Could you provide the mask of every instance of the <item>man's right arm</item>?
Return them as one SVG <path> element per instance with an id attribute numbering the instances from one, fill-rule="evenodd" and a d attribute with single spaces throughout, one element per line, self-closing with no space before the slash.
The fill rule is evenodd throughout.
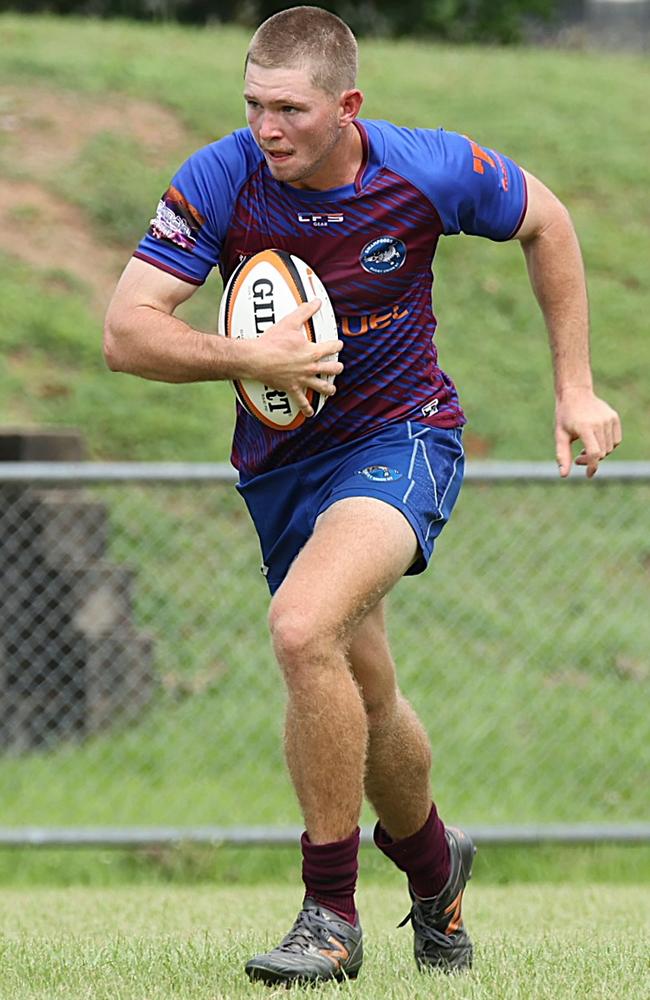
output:
<path id="1" fill-rule="evenodd" d="M 197 287 L 134 257 L 124 270 L 107 311 L 104 330 L 104 355 L 109 369 L 163 382 L 180 383 L 214 380 L 253 379 L 292 393 L 307 416 L 313 413 L 305 395 L 307 387 L 330 396 L 334 387 L 320 378 L 319 374 L 337 374 L 343 369 L 340 363 L 320 360 L 343 347 L 339 340 L 314 345 L 303 336 L 302 324 L 319 309 L 319 302 L 304 304 L 272 327 L 259 340 L 236 340 L 198 331 L 173 315 L 176 308 L 193 294 Z"/>
<path id="2" fill-rule="evenodd" d="M 224 338 L 195 330 L 172 313 L 196 291 L 198 286 L 182 280 L 136 258 L 132 258 L 121 276 L 107 311 L 104 329 L 104 356 L 109 369 L 155 380 L 176 383 L 233 378 L 232 371 L 239 367 L 238 356 L 245 345 L 240 342 L 226 343 Z"/>

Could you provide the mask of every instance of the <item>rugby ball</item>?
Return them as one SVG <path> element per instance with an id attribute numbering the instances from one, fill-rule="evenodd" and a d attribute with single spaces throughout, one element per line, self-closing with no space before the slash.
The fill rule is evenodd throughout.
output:
<path id="1" fill-rule="evenodd" d="M 267 249 L 241 262 L 229 279 L 223 293 L 219 312 L 218 333 L 236 339 L 255 339 L 301 304 L 319 298 L 322 306 L 303 326 L 305 338 L 315 343 L 339 339 L 335 315 L 326 289 L 312 268 L 301 259 L 282 250 Z M 292 395 L 254 380 L 233 380 L 234 391 L 243 407 L 264 424 L 276 430 L 287 431 L 300 427 L 306 420 Z M 327 397 L 309 388 L 306 393 L 315 416 L 325 404 Z M 336 360 L 338 355 L 332 354 L 322 360 Z M 334 375 L 324 375 L 325 380 L 332 382 Z"/>

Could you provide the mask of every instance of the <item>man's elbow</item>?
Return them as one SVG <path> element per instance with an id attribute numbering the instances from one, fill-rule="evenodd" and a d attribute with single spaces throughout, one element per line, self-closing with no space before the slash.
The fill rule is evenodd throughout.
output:
<path id="1" fill-rule="evenodd" d="M 129 372 L 130 368 L 127 351 L 125 347 L 125 334 L 116 317 L 109 309 L 104 324 L 102 349 L 105 362 L 109 370 L 115 372 Z"/>

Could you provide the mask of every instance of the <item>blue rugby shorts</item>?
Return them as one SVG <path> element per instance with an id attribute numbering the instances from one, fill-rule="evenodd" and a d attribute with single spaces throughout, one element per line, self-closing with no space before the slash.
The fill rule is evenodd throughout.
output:
<path id="1" fill-rule="evenodd" d="M 435 540 L 448 520 L 460 490 L 464 468 L 461 428 L 435 428 L 412 420 L 391 425 L 372 435 L 328 449 L 304 459 L 254 477 L 236 486 L 245 501 L 258 533 L 264 565 L 262 569 L 272 594 L 278 589 L 296 556 L 312 534 L 317 517 L 338 500 L 354 496 L 375 497 L 400 510 L 412 526 L 419 544 L 419 555 L 406 574 L 417 574 L 425 569 L 433 551 Z"/>

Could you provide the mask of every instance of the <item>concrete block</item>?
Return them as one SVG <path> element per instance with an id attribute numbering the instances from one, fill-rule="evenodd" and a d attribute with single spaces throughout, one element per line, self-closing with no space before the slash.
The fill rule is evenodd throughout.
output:
<path id="1" fill-rule="evenodd" d="M 98 641 L 89 644 L 84 669 L 85 710 L 84 715 L 84 728 L 87 733 L 92 733 L 120 720 L 135 719 L 150 702 L 155 688 L 153 668 L 153 641 L 150 635 L 125 628 L 120 634 L 105 637 Z"/>
<path id="2" fill-rule="evenodd" d="M 50 490 L 34 493 L 30 520 L 33 532 L 32 544 L 50 565 L 59 565 L 66 560 L 85 561 L 101 558 L 106 554 L 108 543 L 108 518 L 106 505 L 100 501 L 88 499 L 81 491 Z"/>
<path id="3" fill-rule="evenodd" d="M 60 461 L 84 461 L 87 457 L 86 445 L 82 435 L 77 430 L 67 429 L 5 427 L 0 429 L 0 461 L 11 462 Z"/>

